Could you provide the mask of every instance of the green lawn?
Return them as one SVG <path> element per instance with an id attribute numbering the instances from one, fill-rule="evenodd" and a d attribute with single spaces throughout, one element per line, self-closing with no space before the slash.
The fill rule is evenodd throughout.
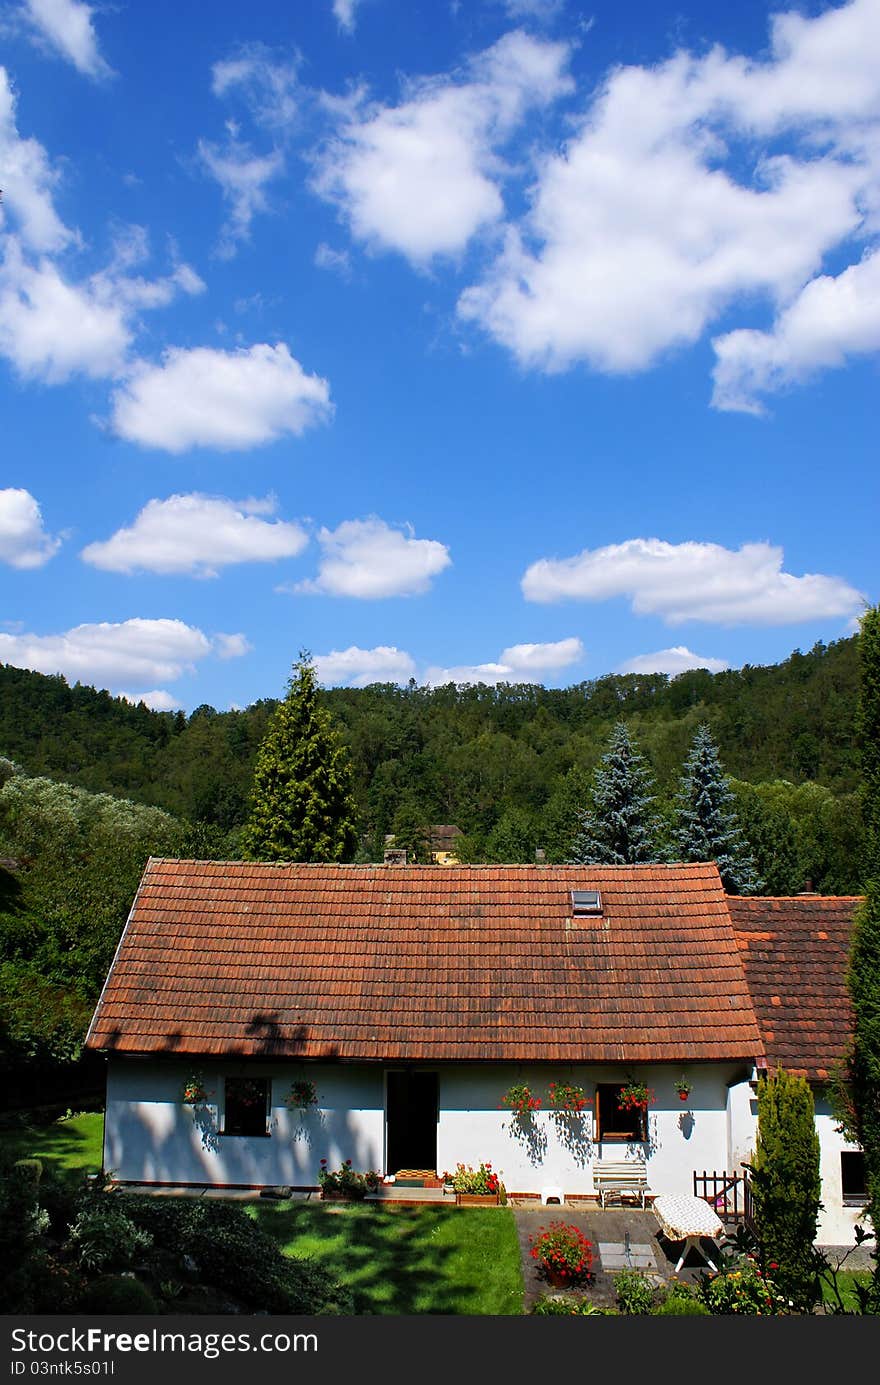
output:
<path id="1" fill-rule="evenodd" d="M 54 1163 L 59 1170 L 82 1174 L 100 1171 L 102 1162 L 103 1112 L 86 1112 L 46 1125 L 27 1125 L 0 1130 L 0 1150 L 9 1152 L 15 1157 L 37 1157 Z"/>
<path id="2" fill-rule="evenodd" d="M 286 1253 L 314 1257 L 354 1292 L 357 1312 L 383 1314 L 519 1315 L 523 1310 L 523 1277 L 514 1219 L 509 1209 L 460 1209 L 427 1205 L 322 1204 L 252 1205 L 251 1213 Z"/>
<path id="3" fill-rule="evenodd" d="M 851 1311 L 856 1309 L 858 1304 L 854 1289 L 856 1283 L 867 1285 L 871 1277 L 870 1271 L 858 1272 L 840 1270 L 837 1276 L 838 1287 L 845 1307 Z M 823 1280 L 822 1285 L 823 1299 L 826 1304 L 838 1303 L 830 1285 Z"/>

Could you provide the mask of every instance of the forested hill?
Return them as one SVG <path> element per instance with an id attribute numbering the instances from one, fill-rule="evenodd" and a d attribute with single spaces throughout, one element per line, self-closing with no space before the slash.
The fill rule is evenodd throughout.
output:
<path id="1" fill-rule="evenodd" d="M 564 776 L 578 789 L 603 752 L 611 726 L 623 717 L 653 766 L 662 796 L 672 792 L 694 727 L 708 721 L 729 774 L 752 783 L 782 780 L 820 784 L 840 798 L 859 785 L 854 726 L 857 691 L 857 636 L 790 655 L 783 663 L 711 674 L 700 670 L 678 675 L 611 675 L 563 689 L 518 685 L 424 688 L 387 685 L 325 691 L 322 696 L 342 729 L 354 760 L 361 835 L 376 842 L 401 819 L 453 823 L 483 842 L 507 814 L 535 820 L 554 800 Z M 155 712 L 78 684 L 0 664 L 0 752 L 26 771 L 159 806 L 189 821 L 204 820 L 227 830 L 241 823 L 246 813 L 254 756 L 276 702 L 262 699 L 245 710 L 220 713 L 204 705 L 191 714 Z"/>

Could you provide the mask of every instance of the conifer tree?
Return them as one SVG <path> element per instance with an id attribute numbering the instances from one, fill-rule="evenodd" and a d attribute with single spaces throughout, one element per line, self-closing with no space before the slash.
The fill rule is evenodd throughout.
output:
<path id="1" fill-rule="evenodd" d="M 819 1139 L 816 1129 L 813 1097 L 805 1077 L 778 1068 L 758 1080 L 758 1122 L 755 1153 L 751 1167 L 754 1210 L 764 1269 L 803 1312 L 811 1309 L 818 1296 L 816 1267 L 813 1247 L 816 1235 L 821 1192 Z"/>
<path id="2" fill-rule="evenodd" d="M 590 806 L 579 814 L 580 826 L 573 846 L 573 864 L 626 864 L 654 862 L 666 859 L 661 846 L 661 820 L 652 812 L 653 796 L 651 775 L 645 760 L 631 739 L 625 723 L 620 722 L 613 729 L 608 750 L 593 775 Z"/>
<path id="3" fill-rule="evenodd" d="M 325 709 L 319 705 L 315 669 L 307 652 L 302 651 L 289 680 L 287 695 L 270 722 L 256 759 L 250 818 L 243 831 L 242 843 L 245 859 L 311 862 L 334 862 L 350 860 L 357 846 L 352 793 L 352 773 L 348 754 Z"/>
<path id="4" fill-rule="evenodd" d="M 702 725 L 695 732 L 680 783 L 676 804 L 675 842 L 682 862 L 716 861 L 725 891 L 735 895 L 756 893 L 761 884 L 750 849 L 741 832 L 735 808 L 735 797 L 723 773 L 717 748 L 708 726 Z"/>
<path id="5" fill-rule="evenodd" d="M 848 1060 L 849 1105 L 851 1116 L 848 1132 L 864 1150 L 868 1218 L 873 1226 L 875 1263 L 869 1295 L 869 1311 L 880 1314 L 880 1256 L 877 1249 L 880 1236 L 880 605 L 867 610 L 861 621 L 859 726 L 863 772 L 864 811 L 867 829 L 865 869 L 866 899 L 857 912 L 847 982 L 854 1012 L 854 1033 Z"/>

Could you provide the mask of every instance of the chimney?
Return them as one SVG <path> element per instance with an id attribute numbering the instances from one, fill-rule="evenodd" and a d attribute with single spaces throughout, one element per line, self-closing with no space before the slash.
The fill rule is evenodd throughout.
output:
<path id="1" fill-rule="evenodd" d="M 544 848 L 536 847 L 534 854 L 534 861 L 536 865 L 542 865 L 546 864 L 546 852 Z"/>
<path id="2" fill-rule="evenodd" d="M 407 850 L 398 848 L 389 848 L 384 851 L 383 863 L 387 866 L 405 866 L 407 863 Z"/>

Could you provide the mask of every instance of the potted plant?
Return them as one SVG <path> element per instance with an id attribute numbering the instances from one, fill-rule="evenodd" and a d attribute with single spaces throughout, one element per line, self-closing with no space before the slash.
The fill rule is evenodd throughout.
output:
<path id="1" fill-rule="evenodd" d="M 302 1079 L 293 1082 L 285 1099 L 285 1105 L 291 1110 L 304 1109 L 317 1104 L 317 1091 L 314 1083 L 308 1080 Z"/>
<path id="2" fill-rule="evenodd" d="M 675 1089 L 681 1101 L 686 1101 L 688 1098 L 692 1089 L 690 1082 L 682 1075 L 675 1083 Z"/>
<path id="3" fill-rule="evenodd" d="M 195 1106 L 206 1102 L 209 1094 L 205 1086 L 203 1075 L 199 1073 L 192 1073 L 186 1079 L 183 1085 L 181 1099 L 184 1105 Z"/>
<path id="4" fill-rule="evenodd" d="M 534 1096 L 528 1086 L 524 1084 L 513 1084 L 504 1094 L 501 1101 L 501 1106 L 510 1110 L 518 1116 L 525 1117 L 541 1107 L 541 1098 Z"/>
<path id="5" fill-rule="evenodd" d="M 590 1099 L 580 1085 L 551 1082 L 549 1086 L 549 1104 L 554 1111 L 568 1113 L 581 1113 L 590 1103 Z"/>
<path id="6" fill-rule="evenodd" d="M 506 1192 L 498 1174 L 492 1168 L 491 1163 L 482 1162 L 477 1169 L 459 1162 L 454 1173 L 444 1172 L 442 1181 L 455 1192 L 456 1204 L 461 1206 L 474 1205 L 496 1205 L 502 1201 L 506 1201 Z"/>
<path id="7" fill-rule="evenodd" d="M 654 1092 L 643 1083 L 631 1081 L 622 1086 L 618 1094 L 617 1104 L 619 1110 L 646 1112 L 648 1107 L 654 1100 Z"/>
<path id="8" fill-rule="evenodd" d="M 378 1172 L 371 1170 L 361 1173 L 354 1171 L 351 1159 L 345 1161 L 338 1170 L 333 1171 L 328 1168 L 326 1159 L 321 1159 L 318 1176 L 323 1200 L 345 1200 L 356 1201 L 363 1200 L 369 1192 L 376 1192 L 381 1182 L 381 1176 Z"/>
<path id="9" fill-rule="evenodd" d="M 561 1287 L 585 1281 L 590 1277 L 593 1259 L 592 1244 L 576 1226 L 560 1220 L 552 1222 L 548 1228 L 540 1227 L 537 1235 L 530 1238 L 530 1254 L 539 1264 L 540 1268 L 548 1282 L 557 1287 Z"/>

